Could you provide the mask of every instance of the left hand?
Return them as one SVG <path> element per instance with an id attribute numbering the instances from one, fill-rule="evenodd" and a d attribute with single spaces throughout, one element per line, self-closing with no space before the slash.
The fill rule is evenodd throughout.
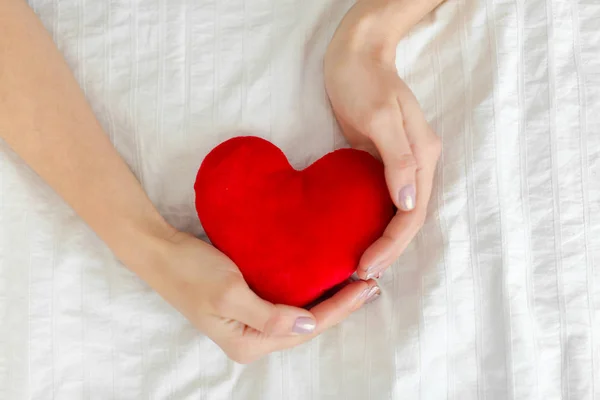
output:
<path id="1" fill-rule="evenodd" d="M 399 210 L 381 237 L 362 256 L 357 272 L 361 279 L 376 278 L 400 256 L 424 224 L 436 167 L 441 151 L 441 142 L 428 123 L 415 96 L 398 75 L 395 65 L 395 51 L 384 52 L 373 36 L 356 29 L 353 25 L 342 22 L 328 48 L 324 66 L 326 89 L 335 115 L 345 137 L 353 147 L 365 150 L 380 158 L 384 162 L 386 179 L 391 197 Z M 345 19 L 352 18 L 352 9 Z"/>
<path id="2" fill-rule="evenodd" d="M 179 232 L 166 224 L 164 230 L 144 233 L 138 238 L 148 243 L 144 248 L 149 249 L 147 254 L 136 253 L 137 258 L 131 262 L 142 267 L 135 268 L 141 278 L 203 333 L 222 349 L 229 358 L 241 364 L 248 364 L 273 352 L 293 347 L 310 340 L 341 322 L 368 302 L 377 298 L 380 290 L 374 281 L 356 281 L 348 283 L 331 297 L 308 309 L 276 304 L 263 300 L 253 292 L 232 260 L 212 246 L 186 233 Z"/>

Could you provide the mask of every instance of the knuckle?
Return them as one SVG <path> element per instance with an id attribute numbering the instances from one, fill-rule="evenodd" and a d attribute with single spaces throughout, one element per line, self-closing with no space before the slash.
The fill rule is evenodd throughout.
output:
<path id="1" fill-rule="evenodd" d="M 394 163 L 397 167 L 398 168 L 402 170 L 416 170 L 418 165 L 417 161 L 415 157 L 412 153 L 404 153 L 406 154 L 401 154 L 397 155 L 395 160 Z"/>
<path id="2" fill-rule="evenodd" d="M 274 304 L 272 307 L 272 312 L 269 318 L 265 323 L 261 331 L 267 335 L 271 335 L 283 329 L 282 324 L 286 321 L 282 314 L 277 308 Z"/>

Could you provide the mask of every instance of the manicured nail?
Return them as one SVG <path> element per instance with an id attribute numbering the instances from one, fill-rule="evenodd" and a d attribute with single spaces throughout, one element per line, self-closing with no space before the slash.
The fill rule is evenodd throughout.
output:
<path id="1" fill-rule="evenodd" d="M 358 307 L 366 301 L 370 292 L 371 288 L 368 287 L 362 291 L 357 297 L 355 301 L 356 308 L 357 307 Z"/>
<path id="2" fill-rule="evenodd" d="M 371 288 L 369 292 L 365 301 L 365 304 L 367 304 L 371 303 L 379 298 L 381 294 L 380 288 L 376 286 L 372 288 Z"/>
<path id="3" fill-rule="evenodd" d="M 400 190 L 399 197 L 401 209 L 405 211 L 411 211 L 415 206 L 416 191 L 415 186 L 411 184 L 404 187 Z"/>
<path id="4" fill-rule="evenodd" d="M 366 280 L 374 279 L 378 279 L 381 275 L 383 272 L 381 267 L 379 266 L 372 266 L 374 267 L 369 267 L 366 272 Z"/>
<path id="5" fill-rule="evenodd" d="M 312 318 L 306 317 L 297 318 L 293 327 L 293 332 L 299 334 L 308 334 L 313 333 L 316 327 L 316 322 Z"/>
<path id="6" fill-rule="evenodd" d="M 372 296 L 379 291 L 379 290 L 378 286 L 374 286 L 372 287 L 368 287 L 359 295 L 357 299 L 359 302 L 366 301 Z"/>

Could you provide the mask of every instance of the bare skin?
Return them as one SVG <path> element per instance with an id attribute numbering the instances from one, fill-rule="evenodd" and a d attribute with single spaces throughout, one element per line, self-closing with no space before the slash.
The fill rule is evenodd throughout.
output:
<path id="1" fill-rule="evenodd" d="M 346 138 L 352 146 L 364 149 L 380 157 L 384 163 L 389 191 L 399 211 L 380 239 L 365 252 L 358 267 L 358 276 L 364 279 L 379 277 L 399 256 L 406 248 L 425 222 L 427 208 L 431 193 L 435 169 L 441 152 L 441 142 L 429 125 L 413 93 L 397 74 L 395 63 L 395 47 L 412 26 L 440 4 L 440 0 L 403 1 L 399 0 L 364 0 L 357 3 L 344 18 L 332 40 L 325 58 L 325 83 L 334 112 Z"/>
<path id="2" fill-rule="evenodd" d="M 342 321 L 379 292 L 370 269 L 366 266 L 389 264 L 418 230 L 423 219 L 439 147 L 410 91 L 392 71 L 394 47 L 406 32 L 442 0 L 361 0 L 346 16 L 328 50 L 325 64 L 327 89 L 338 119 L 350 144 L 370 150 L 381 156 L 385 164 L 390 192 L 402 211 L 377 243 L 365 253 L 359 271 L 363 279 L 347 285 L 331 298 L 308 310 L 265 302 L 253 293 L 232 261 L 211 246 L 170 226 L 151 203 L 140 184 L 116 151 L 98 122 L 67 65 L 38 19 L 23 0 L 0 0 L 0 137 L 69 204 L 109 247 L 120 260 L 237 362 L 248 363 L 274 351 L 295 346 L 310 339 Z M 416 187 L 413 207 L 406 207 L 406 200 L 397 194 L 408 183 Z M 343 84 L 351 75 L 354 83 L 352 89 Z"/>

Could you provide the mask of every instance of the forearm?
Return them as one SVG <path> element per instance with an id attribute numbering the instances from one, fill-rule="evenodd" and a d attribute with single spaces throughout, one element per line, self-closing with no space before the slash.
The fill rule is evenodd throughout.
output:
<path id="1" fill-rule="evenodd" d="M 72 74 L 40 22 L 23 0 L 1 0 L 0 5 L 0 137 L 70 205 L 125 263 L 134 268 L 146 262 L 142 258 L 153 245 L 151 237 L 167 234 L 170 228 L 155 209 L 134 176 L 114 148 L 100 126 Z"/>
<path id="2" fill-rule="evenodd" d="M 345 17 L 338 29 L 347 30 L 354 41 L 351 45 L 358 49 L 370 48 L 374 56 L 389 59 L 395 55 L 395 49 L 399 41 L 419 22 L 445 0 L 358 0 Z"/>

